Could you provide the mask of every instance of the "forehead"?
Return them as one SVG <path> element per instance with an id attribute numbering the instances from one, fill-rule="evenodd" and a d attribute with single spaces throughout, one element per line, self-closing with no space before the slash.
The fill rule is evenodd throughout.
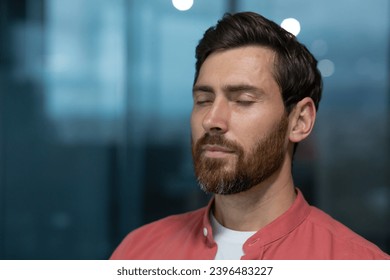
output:
<path id="1" fill-rule="evenodd" d="M 275 85 L 276 83 L 273 75 L 275 58 L 275 52 L 268 48 L 260 46 L 246 46 L 232 49 L 216 51 L 207 57 L 200 69 L 198 78 L 196 84 L 200 83 L 205 84 L 222 82 L 232 84 L 236 83 L 241 84 L 260 84 L 269 83 Z"/>
<path id="2" fill-rule="evenodd" d="M 271 94 L 280 95 L 280 91 L 279 86 L 276 81 L 274 75 L 275 52 L 269 48 L 258 46 L 247 46 L 233 49 L 217 51 L 209 55 L 200 69 L 198 78 L 194 88 L 201 86 L 205 86 L 216 90 L 220 88 L 225 88 L 238 85 L 242 86 L 246 86 L 259 89 L 264 92 Z"/>

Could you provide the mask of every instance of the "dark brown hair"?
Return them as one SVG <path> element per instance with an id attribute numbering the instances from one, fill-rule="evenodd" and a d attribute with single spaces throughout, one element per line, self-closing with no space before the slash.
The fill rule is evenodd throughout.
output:
<path id="1" fill-rule="evenodd" d="M 306 97 L 312 97 L 317 110 L 321 99 L 322 87 L 322 80 L 321 75 L 317 68 L 317 61 L 304 45 L 298 42 L 295 36 L 285 30 L 274 22 L 269 20 L 258 14 L 251 12 L 243 12 L 234 14 L 225 14 L 222 19 L 218 21 L 217 25 L 211 27 L 205 32 L 196 49 L 196 69 L 194 83 L 195 84 L 197 80 L 201 66 L 210 54 L 216 51 L 229 49 L 251 45 L 258 45 L 272 49 L 276 54 L 274 73 L 274 77 L 280 88 L 284 102 L 286 110 L 289 113 L 299 101 Z"/>

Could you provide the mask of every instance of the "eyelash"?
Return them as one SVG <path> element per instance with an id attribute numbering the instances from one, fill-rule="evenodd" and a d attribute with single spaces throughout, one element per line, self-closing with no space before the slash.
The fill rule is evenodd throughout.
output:
<path id="1" fill-rule="evenodd" d="M 241 106 L 249 106 L 253 104 L 254 102 L 255 101 L 245 100 L 236 100 L 235 103 L 240 105 Z M 197 105 L 201 105 L 199 106 L 205 105 L 213 102 L 210 100 L 203 100 L 201 101 L 196 101 L 195 104 Z"/>
<path id="2" fill-rule="evenodd" d="M 210 100 L 202 100 L 200 101 L 196 101 L 195 104 L 198 105 L 203 105 L 213 102 Z"/>
<path id="3" fill-rule="evenodd" d="M 238 100 L 235 102 L 242 106 L 249 106 L 253 104 L 254 102 L 255 101 L 247 100 Z"/>

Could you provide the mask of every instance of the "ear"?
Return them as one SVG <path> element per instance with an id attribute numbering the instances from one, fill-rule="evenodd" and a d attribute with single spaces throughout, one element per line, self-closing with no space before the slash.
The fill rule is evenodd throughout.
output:
<path id="1" fill-rule="evenodd" d="M 294 108 L 289 117 L 290 121 L 289 140 L 294 143 L 300 142 L 309 136 L 314 126 L 315 121 L 316 117 L 316 110 L 314 102 L 310 97 L 306 97 L 296 104 Z"/>

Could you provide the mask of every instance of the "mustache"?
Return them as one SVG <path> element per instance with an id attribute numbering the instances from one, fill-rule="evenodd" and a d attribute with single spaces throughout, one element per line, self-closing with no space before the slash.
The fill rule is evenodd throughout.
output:
<path id="1" fill-rule="evenodd" d="M 224 147 L 235 152 L 240 152 L 242 151 L 242 147 L 236 142 L 231 140 L 226 139 L 224 136 L 220 135 L 211 135 L 208 133 L 206 133 L 197 141 L 195 147 L 197 151 L 200 151 L 204 145 L 217 145 L 223 147 Z"/>

